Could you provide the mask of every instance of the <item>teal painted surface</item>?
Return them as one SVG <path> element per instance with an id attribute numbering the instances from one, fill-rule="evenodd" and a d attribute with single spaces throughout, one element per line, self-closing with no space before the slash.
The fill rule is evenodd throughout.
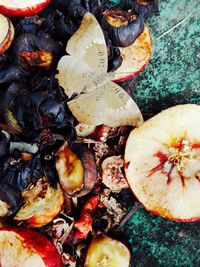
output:
<path id="1" fill-rule="evenodd" d="M 179 223 L 171 221 L 165 219 L 149 213 L 140 207 L 134 215 L 130 219 L 126 226 L 126 233 L 130 236 L 129 241 L 131 245 L 133 257 L 132 266 L 139 267 L 200 267 L 200 222 L 192 223 Z"/>
<path id="2" fill-rule="evenodd" d="M 150 25 L 153 42 L 153 55 L 150 63 L 141 75 L 141 80 L 136 86 L 136 100 L 144 113 L 156 113 L 163 109 L 176 104 L 187 103 L 200 103 L 200 0 L 195 0 L 191 1 L 185 0 L 169 0 L 167 1 L 160 1 L 160 15 L 152 18 L 148 22 L 149 27 Z M 163 37 L 159 39 L 160 36 L 181 21 L 187 17 L 190 16 L 185 21 Z"/>
<path id="3" fill-rule="evenodd" d="M 160 0 L 160 15 L 152 18 L 148 20 L 148 24 L 151 29 L 153 44 L 153 55 L 150 63 L 140 75 L 141 79 L 136 85 L 135 92 L 135 98 L 143 113 L 151 114 L 155 114 L 163 109 L 176 104 L 187 103 L 200 103 L 200 0 Z M 128 234 L 132 249 L 133 255 L 133 259 L 132 266 L 143 267 L 200 267 L 200 222 L 192 223 L 179 223 L 167 220 L 149 213 L 140 207 L 126 225 L 126 234 Z M 161 38 L 159 37 L 183 20 L 187 18 L 185 21 Z"/>

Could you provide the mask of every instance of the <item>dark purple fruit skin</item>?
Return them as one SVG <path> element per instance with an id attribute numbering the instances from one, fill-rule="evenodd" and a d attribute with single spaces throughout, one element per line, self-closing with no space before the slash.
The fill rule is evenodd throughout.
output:
<path id="1" fill-rule="evenodd" d="M 90 193 L 94 186 L 97 180 L 97 170 L 95 161 L 93 153 L 83 144 L 73 144 L 72 149 L 77 156 L 78 156 L 82 163 L 84 168 L 84 183 L 83 187 L 79 192 L 74 195 L 76 197 L 82 197 Z"/>
<path id="2" fill-rule="evenodd" d="M 0 185 L 0 200 L 7 203 L 9 208 L 7 214 L 4 216 L 6 217 L 10 216 L 16 213 L 16 212 L 19 208 L 21 203 L 21 192 L 16 188 L 4 182 L 1 182 Z"/>
<path id="3" fill-rule="evenodd" d="M 34 62 L 28 62 L 24 63 L 20 54 L 22 52 L 23 52 L 45 51 L 51 53 L 53 58 L 52 61 L 51 66 L 55 66 L 60 58 L 62 51 L 62 45 L 58 42 L 51 38 L 43 36 L 34 35 L 34 34 L 27 33 L 21 35 L 14 40 L 12 47 L 12 53 L 16 61 L 20 66 L 20 67 L 25 69 L 31 71 L 33 67 L 37 69 L 37 64 Z M 39 68 L 39 64 L 38 62 L 38 66 Z"/>
<path id="4" fill-rule="evenodd" d="M 150 17 L 155 13 L 158 13 L 159 11 L 159 1 L 157 0 L 150 0 L 148 5 L 146 6 L 143 5 L 139 3 L 135 0 L 126 0 L 124 4 L 125 9 L 132 9 L 136 14 L 140 14 L 141 15 L 146 19 Z"/>
<path id="5" fill-rule="evenodd" d="M 134 21 L 129 22 L 127 26 L 115 27 L 114 27 L 108 23 L 104 16 L 102 18 L 101 25 L 104 30 L 108 32 L 109 37 L 111 40 L 113 45 L 119 47 L 126 47 L 131 45 L 141 34 L 144 30 L 144 20 L 142 16 L 138 16 L 138 18 Z"/>

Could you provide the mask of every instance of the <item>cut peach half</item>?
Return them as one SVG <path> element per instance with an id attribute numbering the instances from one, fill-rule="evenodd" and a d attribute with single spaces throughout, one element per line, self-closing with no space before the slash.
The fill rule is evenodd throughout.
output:
<path id="1" fill-rule="evenodd" d="M 3 54 L 10 46 L 13 40 L 14 36 L 14 28 L 12 23 L 9 18 L 1 14 L 0 15 L 0 54 Z"/>
<path id="2" fill-rule="evenodd" d="M 38 13 L 48 5 L 51 1 L 52 0 L 22 0 L 18 1 L 14 0 L 0 0 L 0 12 L 3 14 L 14 17 L 21 17 L 30 16 L 34 15 Z"/>
<path id="3" fill-rule="evenodd" d="M 159 114 L 145 122 L 141 127 L 132 131 L 127 141 L 125 152 L 125 171 L 126 177 L 131 188 L 138 199 L 144 206 L 149 211 L 166 218 L 177 221 L 195 221 L 200 219 L 200 145 L 200 105 L 187 104 L 185 105 L 180 105 L 164 110 Z"/>
<path id="4" fill-rule="evenodd" d="M 122 47 L 119 48 L 123 59 L 122 64 L 114 73 L 115 75 L 113 81 L 117 82 L 121 82 L 127 80 L 140 73 L 145 67 L 148 63 L 151 57 L 152 53 L 152 41 L 150 31 L 150 29 L 145 25 L 144 31 L 136 40 L 133 44 L 127 47 L 121 48 Z"/>

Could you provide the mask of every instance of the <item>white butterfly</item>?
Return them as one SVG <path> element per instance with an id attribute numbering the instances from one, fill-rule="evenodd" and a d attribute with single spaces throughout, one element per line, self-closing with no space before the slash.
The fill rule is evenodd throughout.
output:
<path id="1" fill-rule="evenodd" d="M 72 100 L 68 102 L 68 106 L 78 121 L 86 124 L 97 125 L 104 124 L 108 126 L 115 127 L 125 125 L 140 126 L 143 122 L 142 115 L 138 107 L 131 97 L 118 85 L 110 80 L 114 77 L 112 73 L 107 73 L 108 62 L 107 47 L 102 30 L 97 20 L 91 13 L 87 12 L 84 16 L 80 27 L 70 39 L 67 44 L 66 50 L 69 55 L 63 56 L 59 62 L 57 68 L 59 72 L 56 77 L 68 96 L 69 98 L 75 93 L 79 94 Z"/>

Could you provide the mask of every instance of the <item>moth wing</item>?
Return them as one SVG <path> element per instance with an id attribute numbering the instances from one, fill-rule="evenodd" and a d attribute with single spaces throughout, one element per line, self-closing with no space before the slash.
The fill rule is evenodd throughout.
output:
<path id="1" fill-rule="evenodd" d="M 58 63 L 57 69 L 59 74 L 55 75 L 59 82 L 59 85 L 63 87 L 65 92 L 69 98 L 70 97 L 74 94 L 74 93 L 79 94 L 83 92 L 87 92 L 87 87 L 89 86 L 91 79 L 95 77 L 95 74 L 93 70 L 89 67 L 83 63 L 81 62 L 76 58 L 68 55 L 69 56 L 63 56 Z"/>
<path id="2" fill-rule="evenodd" d="M 141 113 L 138 107 L 134 101 L 121 87 L 116 84 L 112 82 L 108 82 L 108 83 L 101 87 L 97 90 L 90 93 L 84 94 L 68 102 L 68 105 L 73 114 L 77 119 L 80 122 L 91 125 L 97 125 L 104 124 L 108 126 L 115 127 L 126 125 L 139 126 L 143 123 L 143 118 Z"/>
<path id="3" fill-rule="evenodd" d="M 94 16 L 88 11 L 84 16 L 81 23 L 80 27 L 78 29 L 68 41 L 66 49 L 67 53 L 77 58 L 91 68 L 100 73 L 106 73 L 108 66 L 108 61 L 107 48 L 103 32 L 98 22 Z"/>

